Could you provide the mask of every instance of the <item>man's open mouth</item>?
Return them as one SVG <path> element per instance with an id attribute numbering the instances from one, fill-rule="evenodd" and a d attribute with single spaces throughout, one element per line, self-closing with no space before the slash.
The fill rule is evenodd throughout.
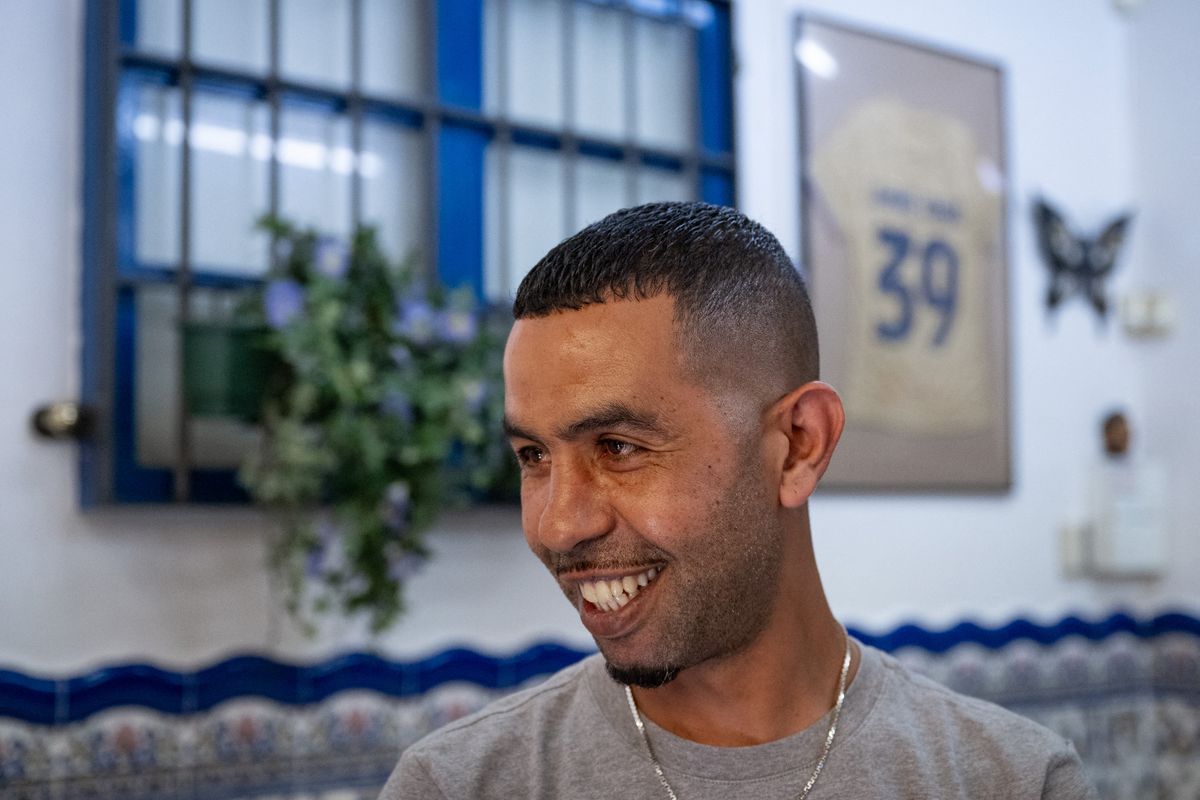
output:
<path id="1" fill-rule="evenodd" d="M 615 611 L 623 607 L 633 599 L 639 592 L 656 578 L 660 571 L 658 567 L 652 567 L 642 572 L 615 578 L 579 581 L 580 591 L 584 599 L 602 611 Z"/>

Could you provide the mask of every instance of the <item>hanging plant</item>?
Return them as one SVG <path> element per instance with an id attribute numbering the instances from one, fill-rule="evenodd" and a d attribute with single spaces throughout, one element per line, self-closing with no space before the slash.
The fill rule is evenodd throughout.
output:
<path id="1" fill-rule="evenodd" d="M 265 330 L 263 346 L 273 363 L 262 410 L 263 443 L 244 462 L 239 477 L 255 502 L 276 512 L 282 526 L 270 559 L 290 613 L 311 633 L 314 619 L 322 614 L 365 615 L 374 633 L 388 628 L 404 610 L 403 584 L 429 556 L 423 535 L 445 506 L 474 496 L 507 494 L 513 483 L 512 459 L 499 435 L 502 406 L 499 359 L 507 324 L 478 306 L 470 287 L 449 291 L 418 273 L 412 260 L 397 266 L 387 262 L 370 227 L 357 230 L 349 244 L 298 228 L 276 217 L 261 222 L 275 243 L 274 267 L 246 313 Z"/>

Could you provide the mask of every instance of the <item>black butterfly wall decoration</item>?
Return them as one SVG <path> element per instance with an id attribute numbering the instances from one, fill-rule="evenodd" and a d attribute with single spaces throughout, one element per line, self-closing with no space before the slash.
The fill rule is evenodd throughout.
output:
<path id="1" fill-rule="evenodd" d="M 1126 213 L 1109 222 L 1095 238 L 1079 236 L 1068 228 L 1062 214 L 1042 198 L 1035 200 L 1034 214 L 1041 253 L 1052 274 L 1046 302 L 1049 309 L 1054 310 L 1069 294 L 1080 293 L 1088 299 L 1102 319 L 1107 317 L 1108 302 L 1104 292 L 1104 281 L 1114 269 L 1119 251 L 1125 239 L 1133 215 Z"/>

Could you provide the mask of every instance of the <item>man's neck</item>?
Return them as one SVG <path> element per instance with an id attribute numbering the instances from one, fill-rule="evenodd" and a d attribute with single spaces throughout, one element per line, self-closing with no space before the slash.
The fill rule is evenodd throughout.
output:
<path id="1" fill-rule="evenodd" d="M 672 733 L 695 742 L 717 746 L 748 746 L 776 740 L 808 728 L 830 710 L 836 699 L 838 678 L 847 643 L 843 630 L 828 609 L 818 579 L 802 596 L 782 597 L 765 629 L 749 646 L 732 655 L 716 658 L 682 670 L 674 681 L 655 689 L 634 688 L 634 695 L 642 714 Z M 851 678 L 857 668 L 857 656 L 852 661 Z"/>

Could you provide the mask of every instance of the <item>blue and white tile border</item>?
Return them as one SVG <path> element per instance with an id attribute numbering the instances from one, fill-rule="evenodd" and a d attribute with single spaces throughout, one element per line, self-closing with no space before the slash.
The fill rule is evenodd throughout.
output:
<path id="1" fill-rule="evenodd" d="M 420 736 L 585 656 L 587 652 L 547 642 L 504 657 L 457 647 L 417 661 L 398 662 L 365 653 L 350 653 L 317 664 L 295 665 L 255 655 L 238 656 L 192 672 L 175 672 L 144 664 L 113 665 L 74 677 L 48 678 L 0 669 L 0 798 L 60 798 L 220 800 L 237 797 L 334 798 L 374 797 L 400 752 Z M 1122 612 L 1093 623 L 1073 616 L 1045 626 L 1021 618 L 993 628 L 966 622 L 937 631 L 906 624 L 880 635 L 853 628 L 851 633 L 951 687 L 996 702 L 1041 721 L 1074 741 L 1105 800 L 1152 796 L 1200 798 L 1200 618 L 1173 611 L 1142 620 Z"/>
<path id="2" fill-rule="evenodd" d="M 510 689 L 538 676 L 550 674 L 589 653 L 554 643 L 541 643 L 509 656 L 495 656 L 464 648 L 453 648 L 417 661 L 393 661 L 368 653 L 348 653 L 311 666 L 291 664 L 256 655 L 236 656 L 193 672 L 173 672 L 146 664 L 111 665 L 82 675 L 64 678 L 41 677 L 0 668 L 0 716 L 42 725 L 77 723 L 104 709 L 134 705 L 170 714 L 189 714 L 207 711 L 230 699 L 257 696 L 288 705 L 312 705 L 345 690 L 369 690 L 400 699 L 423 694 L 444 683 L 463 682 L 494 690 Z M 1200 618 L 1177 611 L 1140 620 L 1124 612 L 1091 623 L 1073 615 L 1046 625 L 1019 618 L 994 628 L 965 621 L 939 631 L 905 623 L 884 634 L 873 634 L 851 626 L 850 632 L 861 641 L 893 654 L 913 649 L 939 655 L 968 644 L 995 651 L 1021 641 L 1050 646 L 1076 637 L 1096 643 L 1121 634 L 1145 641 L 1175 633 L 1200 638 Z M 1185 684 L 1200 683 L 1200 675 L 1183 676 Z"/>

